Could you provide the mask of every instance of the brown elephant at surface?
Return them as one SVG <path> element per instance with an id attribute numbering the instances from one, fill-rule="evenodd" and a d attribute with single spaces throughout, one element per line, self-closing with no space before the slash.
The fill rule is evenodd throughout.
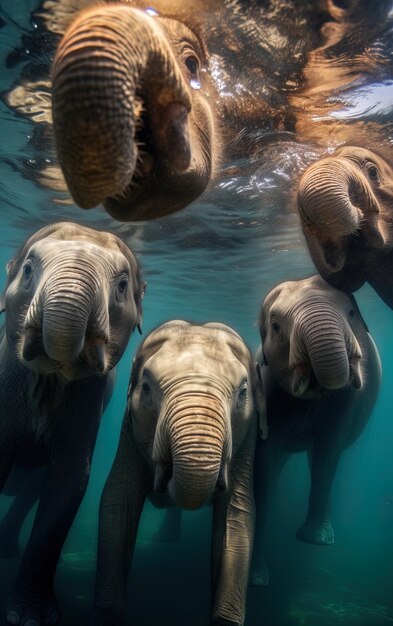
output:
<path id="1" fill-rule="evenodd" d="M 103 4 L 82 11 L 68 29 L 58 47 L 53 66 L 53 121 L 58 158 L 69 189 L 76 203 L 84 208 L 90 208 L 101 202 L 113 217 L 123 220 L 157 217 L 180 209 L 200 195 L 214 175 L 220 160 L 228 155 L 228 144 L 251 123 L 254 133 L 265 126 L 280 126 L 285 116 L 285 97 L 270 86 L 266 68 L 269 58 L 266 50 L 256 54 L 256 67 L 243 72 L 241 92 L 226 105 L 212 71 L 212 39 L 218 35 L 208 35 L 209 27 L 214 33 L 220 23 L 221 48 L 227 46 L 229 55 L 245 57 L 245 44 L 242 40 L 246 26 L 238 19 L 239 33 L 231 33 L 224 21 L 225 11 L 239 12 L 240 4 L 210 2 L 200 5 L 200 15 L 195 7 L 185 8 L 183 3 L 158 1 L 149 9 L 141 1 Z M 264 35 L 258 30 L 258 18 L 262 23 L 266 12 L 259 7 L 249 11 L 248 55 L 251 44 L 257 46 Z M 306 2 L 306 10 L 311 13 L 310 5 Z M 253 80 L 253 92 L 248 83 Z"/>
<path id="2" fill-rule="evenodd" d="M 59 162 L 74 200 L 83 207 L 91 207 L 102 202 L 109 213 L 121 220 L 149 219 L 178 210 L 200 195 L 222 166 L 235 158 L 248 156 L 258 150 L 258 160 L 264 158 L 266 143 L 290 137 L 295 126 L 287 97 L 301 85 L 301 75 L 309 50 L 321 45 L 320 26 L 329 19 L 329 3 L 324 0 L 300 2 L 294 0 L 254 3 L 232 0 L 183 3 L 173 0 L 159 0 L 151 6 L 143 1 L 92 4 L 89 0 L 45 0 L 33 41 L 23 40 L 31 52 L 24 71 L 25 78 L 7 96 L 8 104 L 37 121 L 34 143 L 51 147 L 51 96 L 44 64 L 34 64 L 42 46 L 54 47 L 60 35 L 66 34 L 59 46 L 53 67 L 53 118 Z M 61 176 L 56 176 L 53 163 L 44 167 L 39 178 L 43 184 L 60 189 Z M 49 41 L 40 42 L 48 32 L 52 33 Z"/>
<path id="3" fill-rule="evenodd" d="M 297 202 L 303 229 L 313 261 L 321 275 L 335 287 L 351 292 L 358 290 L 366 281 L 370 284 L 389 307 L 393 307 L 393 169 L 384 157 L 371 150 L 354 146 L 345 146 L 340 148 L 331 156 L 320 160 L 310 166 L 304 173 L 299 184 Z"/>

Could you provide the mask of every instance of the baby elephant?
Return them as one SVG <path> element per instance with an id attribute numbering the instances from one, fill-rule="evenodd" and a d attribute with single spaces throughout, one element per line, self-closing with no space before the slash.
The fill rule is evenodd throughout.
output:
<path id="1" fill-rule="evenodd" d="M 310 455 L 311 485 L 307 518 L 297 533 L 297 538 L 308 543 L 325 545 L 333 543 L 334 535 L 330 520 L 330 497 L 331 487 L 342 450 L 354 442 L 364 428 L 372 412 L 380 386 L 381 368 L 378 352 L 363 320 L 353 297 L 334 288 L 318 275 L 302 280 L 282 283 L 273 289 L 264 300 L 260 320 L 260 330 L 263 349 L 262 375 L 265 387 L 269 434 L 266 441 L 258 441 L 256 457 L 255 486 L 257 517 L 252 584 L 267 584 L 268 574 L 264 558 L 265 528 L 273 488 L 289 453 L 307 450 Z"/>
<path id="2" fill-rule="evenodd" d="M 2 307 L 5 312 L 5 323 L 1 333 L 0 370 L 0 491 L 4 486 L 12 466 L 35 467 L 45 465 L 38 509 L 32 533 L 23 557 L 14 590 L 5 609 L 6 623 L 33 626 L 58 623 L 60 613 L 53 589 L 53 580 L 60 551 L 86 489 L 95 442 L 104 404 L 107 400 L 113 383 L 113 369 L 123 354 L 131 333 L 141 320 L 141 302 L 144 288 L 135 257 L 122 241 L 110 233 L 100 232 L 72 223 L 58 223 L 42 229 L 28 239 L 19 253 L 8 265 L 8 278 Z"/>
<path id="3" fill-rule="evenodd" d="M 244 623 L 245 604 L 254 529 L 253 466 L 257 427 L 252 388 L 258 383 L 249 350 L 236 332 L 221 323 L 209 323 L 201 326 L 175 320 L 163 325 L 151 333 L 138 350 L 132 372 L 128 399 L 118 451 L 101 498 L 96 595 L 93 625 L 119 625 L 125 604 L 126 582 L 143 505 L 147 495 L 159 507 L 175 505 L 184 509 L 196 509 L 212 501 L 214 505 L 212 547 L 212 613 L 211 624 L 229 626 L 240 625 Z M 260 412 L 264 412 L 263 395 L 257 392 Z"/>
<path id="4" fill-rule="evenodd" d="M 318 272 L 334 287 L 352 292 L 359 289 L 367 280 L 389 307 L 393 309 L 393 170 L 391 164 L 373 151 L 356 146 L 342 146 L 332 155 L 314 163 L 307 168 L 300 181 L 297 198 L 298 208 L 304 232 L 311 255 Z"/>

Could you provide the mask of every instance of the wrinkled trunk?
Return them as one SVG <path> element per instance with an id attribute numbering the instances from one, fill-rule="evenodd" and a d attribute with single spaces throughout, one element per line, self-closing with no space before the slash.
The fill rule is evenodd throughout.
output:
<path id="1" fill-rule="evenodd" d="M 138 152 L 135 134 L 142 109 L 147 109 L 155 146 L 162 161 L 175 171 L 183 171 L 188 168 L 191 156 L 189 143 L 188 116 L 191 106 L 189 90 L 172 52 L 158 24 L 139 10 L 120 5 L 98 6 L 81 14 L 68 31 L 60 44 L 53 66 L 53 112 L 55 136 L 59 160 L 72 196 L 81 207 L 90 208 L 107 198 L 122 193 L 131 182 L 137 163 Z"/>
<path id="2" fill-rule="evenodd" d="M 74 360 L 79 356 L 84 347 L 87 333 L 93 341 L 96 360 L 99 370 L 100 353 L 104 344 L 108 341 L 108 317 L 103 296 L 99 289 L 99 282 L 94 276 L 94 268 L 86 267 L 84 272 L 80 266 L 75 267 L 71 265 L 59 265 L 50 269 L 50 278 L 36 296 L 27 315 L 25 325 L 31 337 L 40 327 L 42 336 L 42 343 L 46 354 L 52 359 L 62 362 Z"/>
<path id="3" fill-rule="evenodd" d="M 168 486 L 168 492 L 175 503 L 180 507 L 186 509 L 196 509 L 209 502 L 217 485 L 218 489 L 226 489 L 226 462 L 228 458 L 229 448 L 225 410 L 221 400 L 201 394 L 192 393 L 183 397 L 174 398 L 168 403 L 165 416 L 160 431 L 156 437 L 154 457 L 160 458 L 164 449 L 173 464 L 172 475 L 167 474 Z M 163 465 L 158 463 L 158 473 L 162 470 Z"/>
<path id="4" fill-rule="evenodd" d="M 298 196 L 298 206 L 306 231 L 321 237 L 325 236 L 335 242 L 341 238 L 355 233 L 359 228 L 372 245 L 379 247 L 384 246 L 384 239 L 378 224 L 379 209 L 377 200 L 368 181 L 360 169 L 346 158 L 331 157 L 322 160 L 312 165 L 307 169 L 300 182 Z"/>
<path id="5" fill-rule="evenodd" d="M 349 384 L 350 368 L 349 355 L 359 352 L 358 346 L 353 345 L 355 340 L 351 332 L 343 327 L 343 320 L 333 308 L 328 308 L 324 303 L 322 312 L 319 302 L 309 305 L 297 314 L 295 329 L 298 339 L 295 344 L 296 348 L 292 348 L 291 362 L 303 364 L 309 362 L 319 385 L 326 389 L 339 389 Z"/>

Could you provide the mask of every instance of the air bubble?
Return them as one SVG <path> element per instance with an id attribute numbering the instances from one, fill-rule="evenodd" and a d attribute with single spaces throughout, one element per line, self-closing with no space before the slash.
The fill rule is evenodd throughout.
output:
<path id="1" fill-rule="evenodd" d="M 154 8 L 150 7 L 149 7 L 144 11 L 150 16 L 155 17 L 159 15 L 159 14 Z"/>

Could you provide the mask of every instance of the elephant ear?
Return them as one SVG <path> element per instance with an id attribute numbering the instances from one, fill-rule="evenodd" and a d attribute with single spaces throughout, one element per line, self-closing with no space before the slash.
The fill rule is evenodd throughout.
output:
<path id="1" fill-rule="evenodd" d="M 268 435 L 267 410 L 266 405 L 266 397 L 262 374 L 260 362 L 256 362 L 255 365 L 256 378 L 253 391 L 254 395 L 254 400 L 258 416 L 258 430 L 260 438 L 263 440 L 267 439 Z"/>
<path id="2" fill-rule="evenodd" d="M 7 279 L 6 286 L 5 286 L 3 291 L 0 295 L 0 315 L 5 312 L 5 296 L 9 283 L 9 279 L 8 279 L 12 264 L 12 260 L 10 260 L 6 265 Z"/>

